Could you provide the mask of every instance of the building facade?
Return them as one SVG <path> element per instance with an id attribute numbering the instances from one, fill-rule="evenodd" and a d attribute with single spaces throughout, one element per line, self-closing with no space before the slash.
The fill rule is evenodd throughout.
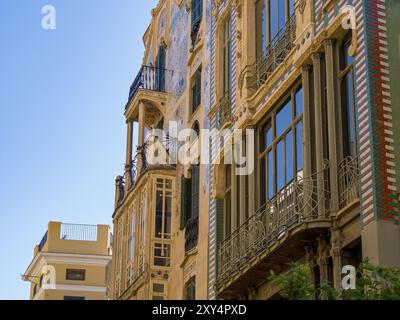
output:
<path id="1" fill-rule="evenodd" d="M 208 259 L 208 166 L 197 163 L 193 164 L 176 161 L 177 149 L 184 141 L 175 134 L 189 128 L 195 133 L 209 127 L 208 119 L 210 87 L 210 49 L 211 1 L 193 1 L 161 0 L 152 12 L 152 20 L 143 38 L 145 49 L 142 66 L 131 87 L 124 115 L 127 123 L 127 143 L 125 173 L 117 178 L 115 208 L 113 218 L 115 237 L 113 267 L 113 299 L 203 299 L 207 299 Z M 199 148 L 201 142 L 189 136 L 187 142 L 191 150 Z M 157 143 L 162 161 L 157 161 L 150 149 Z M 164 134 L 154 134 L 155 129 L 162 130 Z"/>
<path id="2" fill-rule="evenodd" d="M 399 131 L 394 121 L 400 117 L 398 88 L 400 83 L 399 36 L 395 26 L 400 14 L 400 4 L 393 0 L 194 0 L 160 0 L 152 15 L 152 21 L 143 38 L 145 47 L 143 65 L 131 87 L 124 114 L 127 122 L 127 142 L 125 174 L 116 178 L 112 299 L 280 299 L 279 290 L 268 282 L 270 271 L 285 272 L 290 262 L 299 261 L 309 264 L 315 285 L 328 282 L 340 288 L 343 265 L 357 266 L 366 256 L 375 264 L 400 266 L 399 187 L 400 164 Z M 190 128 L 197 134 L 208 128 L 213 132 L 209 137 L 189 138 L 186 153 L 195 150 L 210 154 L 207 162 L 184 164 L 177 160 L 182 142 L 179 133 Z M 159 146 L 156 154 L 150 151 L 155 144 Z M 239 162 L 240 154 L 247 156 L 245 162 Z M 237 144 L 241 146 L 238 157 L 235 153 Z M 246 173 L 239 173 L 244 166 L 250 170 Z M 155 134 L 155 129 L 163 130 L 165 134 Z M 138 147 L 133 151 L 135 136 Z"/>
<path id="3" fill-rule="evenodd" d="M 327 281 L 337 288 L 341 287 L 342 267 L 346 265 L 358 266 L 365 256 L 373 263 L 400 266 L 399 196 L 398 192 L 399 158 L 399 134 L 394 122 L 399 117 L 397 95 L 393 86 L 398 84 L 399 44 L 398 33 L 392 31 L 400 11 L 398 1 L 373 0 L 369 1 L 353 0 L 286 0 L 214 1 L 212 31 L 212 49 L 211 128 L 252 129 L 255 136 L 254 173 L 246 176 L 236 176 L 236 165 L 217 164 L 210 167 L 212 185 L 209 216 L 209 297 L 219 299 L 280 299 L 279 289 L 272 286 L 267 280 L 271 270 L 278 274 L 285 271 L 292 260 L 308 263 L 316 286 Z M 224 57 L 225 29 L 229 29 L 230 58 Z M 213 158 L 229 157 L 229 149 L 216 147 Z M 221 140 L 215 139 L 211 144 L 219 146 Z"/>
<path id="4" fill-rule="evenodd" d="M 112 251 L 111 247 L 112 237 L 109 226 L 105 225 L 78 225 L 50 222 L 46 232 L 39 245 L 35 246 L 33 259 L 22 279 L 31 283 L 30 300 L 109 300 L 109 288 L 111 269 Z"/>

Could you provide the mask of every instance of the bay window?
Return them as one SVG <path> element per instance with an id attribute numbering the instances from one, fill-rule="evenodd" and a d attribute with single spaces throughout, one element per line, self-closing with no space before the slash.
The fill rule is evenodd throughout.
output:
<path id="1" fill-rule="evenodd" d="M 294 87 L 287 96 L 283 103 L 280 104 L 276 110 L 274 110 L 264 122 L 259 130 L 259 149 L 258 156 L 260 195 L 259 201 L 260 207 L 270 200 L 295 179 L 303 176 L 303 149 L 302 141 L 303 129 L 302 125 L 303 103 L 303 92 L 301 87 Z"/>

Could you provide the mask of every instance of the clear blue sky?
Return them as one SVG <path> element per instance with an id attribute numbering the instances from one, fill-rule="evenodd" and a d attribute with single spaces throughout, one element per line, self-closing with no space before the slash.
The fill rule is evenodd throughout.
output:
<path id="1" fill-rule="evenodd" d="M 1 228 L 0 299 L 28 299 L 28 284 L 21 281 L 20 276 L 31 261 L 34 245 L 40 241 L 50 220 L 74 223 L 110 224 L 113 210 L 115 175 L 123 173 L 126 131 L 123 113 L 130 85 L 141 63 L 143 51 L 142 37 L 151 19 L 150 11 L 157 4 L 157 0 L 0 0 L 0 202 Z M 41 28 L 42 6 L 47 4 L 55 5 L 57 15 L 57 30 L 47 32 Z"/>

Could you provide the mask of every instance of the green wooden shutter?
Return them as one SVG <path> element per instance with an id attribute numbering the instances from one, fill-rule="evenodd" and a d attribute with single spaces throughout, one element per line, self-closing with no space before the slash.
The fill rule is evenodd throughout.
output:
<path id="1" fill-rule="evenodd" d="M 223 241 L 224 237 L 224 201 L 222 200 L 217 200 L 216 203 L 216 218 L 217 222 L 216 235 L 217 244 L 221 243 Z"/>
<path id="2" fill-rule="evenodd" d="M 198 165 L 192 165 L 192 181 L 191 194 L 192 198 L 191 205 L 191 217 L 198 217 L 199 215 L 199 193 L 200 189 L 199 182 L 199 172 L 200 166 Z"/>
<path id="3" fill-rule="evenodd" d="M 180 212 L 181 212 L 180 226 L 181 230 L 185 229 L 186 225 L 187 222 L 191 215 L 191 198 L 192 194 L 191 189 L 191 179 L 187 179 L 182 176 L 181 181 L 181 208 Z"/>

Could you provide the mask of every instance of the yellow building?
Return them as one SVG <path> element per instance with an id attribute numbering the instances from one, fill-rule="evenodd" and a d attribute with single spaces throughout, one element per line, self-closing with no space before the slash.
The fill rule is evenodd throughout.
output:
<path id="1" fill-rule="evenodd" d="M 342 268 L 347 265 L 357 266 L 366 256 L 375 264 L 400 266 L 399 188 L 400 170 L 398 141 L 400 133 L 393 121 L 400 113 L 392 105 L 398 104 L 398 95 L 393 88 L 400 82 L 398 72 L 390 73 L 389 66 L 398 66 L 397 37 L 394 26 L 400 15 L 394 1 L 380 0 L 370 5 L 361 0 L 160 0 L 152 15 L 152 21 L 143 38 L 145 50 L 142 66 L 131 87 L 124 115 L 127 125 L 126 163 L 124 176 L 117 176 L 113 219 L 115 239 L 111 290 L 113 299 L 280 299 L 279 290 L 268 281 L 271 270 L 278 274 L 287 271 L 289 262 L 297 261 L 309 264 L 315 286 L 328 282 L 339 289 L 341 285 Z M 224 143 L 214 138 L 189 140 L 189 150 L 209 151 L 209 162 L 197 165 L 171 161 L 166 164 L 152 162 L 151 146 L 162 143 L 161 155 L 168 160 L 175 157 L 183 141 L 176 142 L 176 134 L 184 129 L 220 131 Z M 246 138 L 241 141 L 246 154 L 252 156 L 254 170 L 245 175 L 237 174 L 238 163 L 226 160 L 233 157 L 234 130 L 246 131 Z M 168 131 L 166 137 L 152 134 L 153 129 Z M 136 136 L 138 147 L 135 154 L 132 145 Z M 169 124 L 171 120 L 176 121 L 174 131 Z M 246 141 L 253 133 L 254 141 Z"/>
<path id="2" fill-rule="evenodd" d="M 108 288 L 112 250 L 111 246 L 112 236 L 108 225 L 76 225 L 57 222 L 49 222 L 47 230 L 39 245 L 35 246 L 33 259 L 23 276 L 23 280 L 31 282 L 30 295 L 30 300 L 103 300 L 108 299 Z"/>
<path id="3" fill-rule="evenodd" d="M 171 161 L 166 164 L 150 163 L 148 151 L 155 139 L 148 133 L 155 128 L 168 131 L 170 121 L 176 121 L 178 133 L 181 129 L 192 128 L 196 133 L 208 126 L 207 114 L 209 109 L 209 22 L 212 13 L 206 9 L 206 1 L 191 1 L 161 0 L 152 12 L 152 21 L 143 38 L 145 49 L 142 67 L 131 87 L 124 115 L 127 123 L 127 145 L 125 175 L 117 177 L 115 211 L 113 216 L 115 240 L 113 265 L 112 298 L 120 299 L 207 299 L 208 255 L 208 167 L 204 165 L 185 165 Z M 166 139 L 158 139 L 163 145 L 166 158 L 171 159 L 176 146 L 171 133 Z M 134 128 L 139 128 L 136 133 L 138 148 L 133 151 Z M 191 149 L 199 142 L 192 141 Z"/>

